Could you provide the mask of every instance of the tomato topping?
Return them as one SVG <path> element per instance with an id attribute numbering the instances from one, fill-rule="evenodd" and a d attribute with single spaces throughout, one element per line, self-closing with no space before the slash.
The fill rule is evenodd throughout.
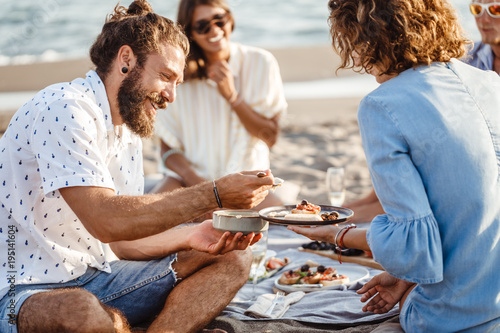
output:
<path id="1" fill-rule="evenodd" d="M 296 208 L 299 210 L 314 211 L 318 211 L 322 209 L 317 205 L 309 203 L 305 205 L 299 204 L 298 204 Z"/>
<path id="2" fill-rule="evenodd" d="M 266 267 L 272 270 L 285 266 L 286 264 L 285 262 L 277 258 L 270 258 L 266 265 Z"/>

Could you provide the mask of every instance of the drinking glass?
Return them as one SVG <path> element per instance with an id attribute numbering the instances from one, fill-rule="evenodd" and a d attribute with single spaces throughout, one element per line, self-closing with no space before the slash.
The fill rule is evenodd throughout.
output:
<path id="1" fill-rule="evenodd" d="M 252 300 L 256 300 L 257 296 L 255 292 L 255 288 L 259 276 L 259 272 L 261 272 L 261 266 L 263 269 L 263 265 L 265 261 L 267 249 L 268 239 L 268 230 L 262 232 L 262 238 L 256 243 L 250 246 L 253 255 L 253 259 L 251 267 L 250 275 L 252 278 Z"/>
<path id="2" fill-rule="evenodd" d="M 328 193 L 328 197 L 331 205 L 334 206 L 341 206 L 345 199 L 344 174 L 344 167 L 328 167 L 326 174 L 326 185 Z"/>

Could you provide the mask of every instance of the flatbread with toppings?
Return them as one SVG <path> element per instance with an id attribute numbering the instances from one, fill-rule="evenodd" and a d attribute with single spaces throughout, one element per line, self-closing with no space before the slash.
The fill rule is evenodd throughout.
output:
<path id="1" fill-rule="evenodd" d="M 321 208 L 320 206 L 310 203 L 306 200 L 302 200 L 301 204 L 297 204 L 296 208 L 291 210 L 292 215 L 293 214 L 315 214 L 319 215 Z"/>
<path id="2" fill-rule="evenodd" d="M 305 221 L 331 221 L 339 219 L 339 213 L 335 211 L 329 212 L 325 212 L 321 214 L 321 207 L 312 203 L 310 203 L 306 200 L 302 200 L 301 203 L 296 205 L 296 208 L 292 209 L 290 214 L 284 215 L 284 220 Z"/>
<path id="3" fill-rule="evenodd" d="M 278 282 L 283 285 L 304 284 L 320 284 L 324 286 L 339 285 L 349 283 L 349 277 L 344 275 L 338 274 L 336 268 L 330 267 L 326 267 L 322 265 L 311 266 L 311 265 L 306 263 L 296 270 L 289 270 L 283 273 Z"/>

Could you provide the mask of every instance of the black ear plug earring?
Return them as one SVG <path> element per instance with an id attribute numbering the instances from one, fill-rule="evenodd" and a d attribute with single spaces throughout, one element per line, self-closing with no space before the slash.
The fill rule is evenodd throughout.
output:
<path id="1" fill-rule="evenodd" d="M 128 71 L 128 67 L 124 67 L 126 66 L 122 67 L 122 69 L 121 70 L 123 74 L 126 74 Z"/>

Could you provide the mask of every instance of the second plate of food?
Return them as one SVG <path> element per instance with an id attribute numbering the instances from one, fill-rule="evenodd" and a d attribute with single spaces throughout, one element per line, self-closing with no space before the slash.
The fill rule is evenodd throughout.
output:
<path id="1" fill-rule="evenodd" d="M 344 266 L 337 269 L 338 274 L 344 275 L 349 278 L 348 282 L 336 285 L 324 286 L 320 284 L 314 284 L 310 285 L 304 284 L 281 284 L 279 281 L 280 278 L 275 279 L 274 283 L 275 287 L 286 292 L 291 292 L 300 291 L 309 292 L 326 290 L 337 289 L 342 289 L 346 286 L 348 286 L 361 280 L 368 278 L 370 275 L 368 270 L 362 267 L 348 266 Z"/>
<path id="2" fill-rule="evenodd" d="M 259 211 L 259 214 L 261 218 L 272 223 L 278 224 L 291 225 L 328 225 L 340 223 L 348 221 L 353 217 L 354 213 L 353 211 L 347 208 L 335 206 L 323 205 L 318 205 L 321 209 L 320 215 L 328 213 L 337 212 L 339 216 L 334 220 L 309 221 L 301 220 L 285 219 L 285 216 L 291 214 L 292 209 L 296 209 L 296 205 L 283 205 L 281 206 L 275 206 L 266 208 Z"/>

